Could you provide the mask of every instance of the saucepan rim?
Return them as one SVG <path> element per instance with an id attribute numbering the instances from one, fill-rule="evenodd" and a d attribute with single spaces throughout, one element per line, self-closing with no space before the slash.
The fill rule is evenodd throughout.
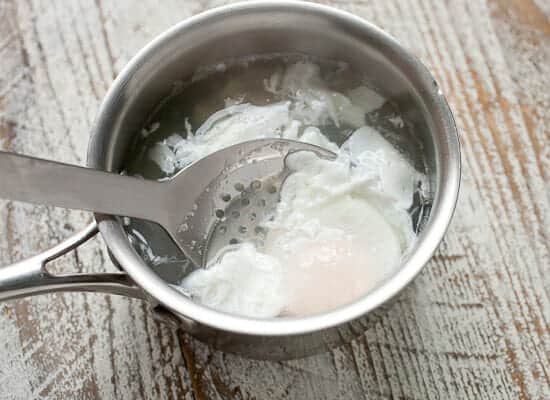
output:
<path id="1" fill-rule="evenodd" d="M 328 312 L 304 317 L 261 319 L 244 317 L 221 312 L 196 303 L 187 298 L 160 278 L 139 256 L 130 244 L 119 219 L 110 216 L 96 215 L 100 232 L 116 260 L 131 277 L 148 295 L 179 316 L 219 330 L 240 334 L 266 336 L 299 335 L 327 329 L 353 320 L 371 311 L 389 300 L 406 287 L 428 262 L 444 236 L 453 215 L 458 196 L 460 177 L 460 154 L 458 136 L 451 111 L 433 76 L 421 62 L 407 51 L 392 37 L 374 25 L 354 15 L 331 7 L 311 3 L 291 1 L 254 1 L 232 4 L 207 11 L 182 21 L 157 37 L 137 54 L 126 66 L 115 80 L 101 105 L 90 141 L 87 164 L 92 167 L 102 167 L 97 161 L 97 154 L 108 131 L 111 105 L 120 97 L 129 79 L 167 40 L 183 33 L 197 24 L 207 24 L 213 19 L 227 13 L 245 12 L 252 10 L 293 10 L 313 13 L 347 24 L 355 29 L 365 30 L 382 40 L 391 52 L 398 55 L 400 62 L 421 87 L 423 97 L 438 135 L 443 135 L 446 146 L 438 150 L 446 160 L 435 171 L 439 189 L 431 213 L 430 220 L 424 230 L 415 251 L 393 276 L 379 287 L 353 302 Z"/>

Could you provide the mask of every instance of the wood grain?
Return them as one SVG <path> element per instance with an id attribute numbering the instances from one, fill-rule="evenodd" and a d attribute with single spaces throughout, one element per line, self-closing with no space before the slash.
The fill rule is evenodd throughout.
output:
<path id="1" fill-rule="evenodd" d="M 147 306 L 138 301 L 98 294 L 55 294 L 0 304 L 0 399 L 61 398 L 312 399 L 442 399 L 550 399 L 550 265 L 549 238 L 550 214 L 548 189 L 550 118 L 550 6 L 542 0 L 390 0 L 386 1 L 344 0 L 325 2 L 364 17 L 391 33 L 431 69 L 449 100 L 459 128 L 463 154 L 463 182 L 458 208 L 451 228 L 435 257 L 379 323 L 351 344 L 308 359 L 277 363 L 253 361 L 217 352 L 153 320 Z M 156 35 L 183 18 L 228 1 L 187 0 L 162 2 L 162 8 L 154 1 L 80 1 L 0 0 L 0 148 L 80 164 L 84 162 L 89 129 L 100 101 L 115 76 L 136 51 Z M 90 221 L 88 213 L 33 206 L 0 200 L 0 264 L 12 262 L 56 243 Z M 56 270 L 114 270 L 99 238 L 53 265 Z"/>

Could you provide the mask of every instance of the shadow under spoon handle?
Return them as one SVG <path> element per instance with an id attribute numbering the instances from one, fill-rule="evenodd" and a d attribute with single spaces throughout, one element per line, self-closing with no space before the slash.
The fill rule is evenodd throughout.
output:
<path id="1" fill-rule="evenodd" d="M 105 214 L 125 216 L 139 218 L 157 222 L 155 216 L 155 210 L 161 209 L 162 204 L 164 184 L 157 182 L 51 161 L 0 151 L 0 198 L 72 209 L 86 210 Z"/>

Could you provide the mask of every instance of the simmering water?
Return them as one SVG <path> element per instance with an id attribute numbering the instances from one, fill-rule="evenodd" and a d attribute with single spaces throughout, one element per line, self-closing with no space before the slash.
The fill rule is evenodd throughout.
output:
<path id="1" fill-rule="evenodd" d="M 268 88 L 275 83 L 269 80 L 274 76 L 281 76 L 288 66 L 303 60 L 303 56 L 291 55 L 273 55 L 236 60 L 204 68 L 185 83 L 177 93 L 167 98 L 151 114 L 146 124 L 138 134 L 125 164 L 126 172 L 131 175 L 140 175 L 147 179 L 162 179 L 170 176 L 149 156 L 149 150 L 158 143 L 169 139 L 175 132 L 185 138 L 188 132 L 194 132 L 214 113 L 232 104 L 248 103 L 259 106 L 273 104 L 287 99 L 282 95 Z M 321 77 L 331 91 L 345 93 L 360 86 L 372 87 L 370 102 L 379 103 L 364 115 L 365 124 L 373 127 L 409 160 L 418 172 L 426 172 L 420 144 L 416 141 L 412 125 L 400 111 L 397 105 L 381 97 L 365 77 L 353 72 L 345 63 L 314 59 L 308 59 L 320 67 Z M 125 219 L 125 223 L 128 234 L 137 251 L 163 278 L 172 283 L 178 283 L 191 269 L 190 264 L 161 228 L 149 222 Z M 410 210 L 415 231 L 419 232 L 429 212 L 430 200 L 426 198 L 430 188 L 419 188 L 414 195 L 413 204 Z M 317 127 L 327 138 L 339 146 L 357 129 L 343 121 L 337 124 L 330 118 Z"/>

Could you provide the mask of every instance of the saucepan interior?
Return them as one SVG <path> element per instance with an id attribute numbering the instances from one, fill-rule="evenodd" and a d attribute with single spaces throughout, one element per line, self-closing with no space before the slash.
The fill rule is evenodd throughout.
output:
<path id="1" fill-rule="evenodd" d="M 305 318 L 258 320 L 225 314 L 193 303 L 174 290 L 143 262 L 131 246 L 118 218 L 98 216 L 100 230 L 115 259 L 150 296 L 182 318 L 186 327 L 200 336 L 209 336 L 223 345 L 242 341 L 242 337 L 259 338 L 265 343 L 272 339 L 276 343 L 281 337 L 302 336 L 336 326 L 358 318 L 391 298 L 417 274 L 436 248 L 450 220 L 458 191 L 459 169 L 458 144 L 453 120 L 447 105 L 432 77 L 426 69 L 386 34 L 361 19 L 326 7 L 305 3 L 276 1 L 244 3 L 210 11 L 181 23 L 157 38 L 134 58 L 116 80 L 101 107 L 90 144 L 88 162 L 90 166 L 111 171 L 121 171 L 128 150 L 147 118 L 160 102 L 176 90 L 200 67 L 243 56 L 278 53 L 297 53 L 346 62 L 358 73 L 365 76 L 384 95 L 397 105 L 413 127 L 412 131 L 421 148 L 433 202 L 417 243 L 399 270 L 378 288 L 352 304 L 324 314 Z"/>

